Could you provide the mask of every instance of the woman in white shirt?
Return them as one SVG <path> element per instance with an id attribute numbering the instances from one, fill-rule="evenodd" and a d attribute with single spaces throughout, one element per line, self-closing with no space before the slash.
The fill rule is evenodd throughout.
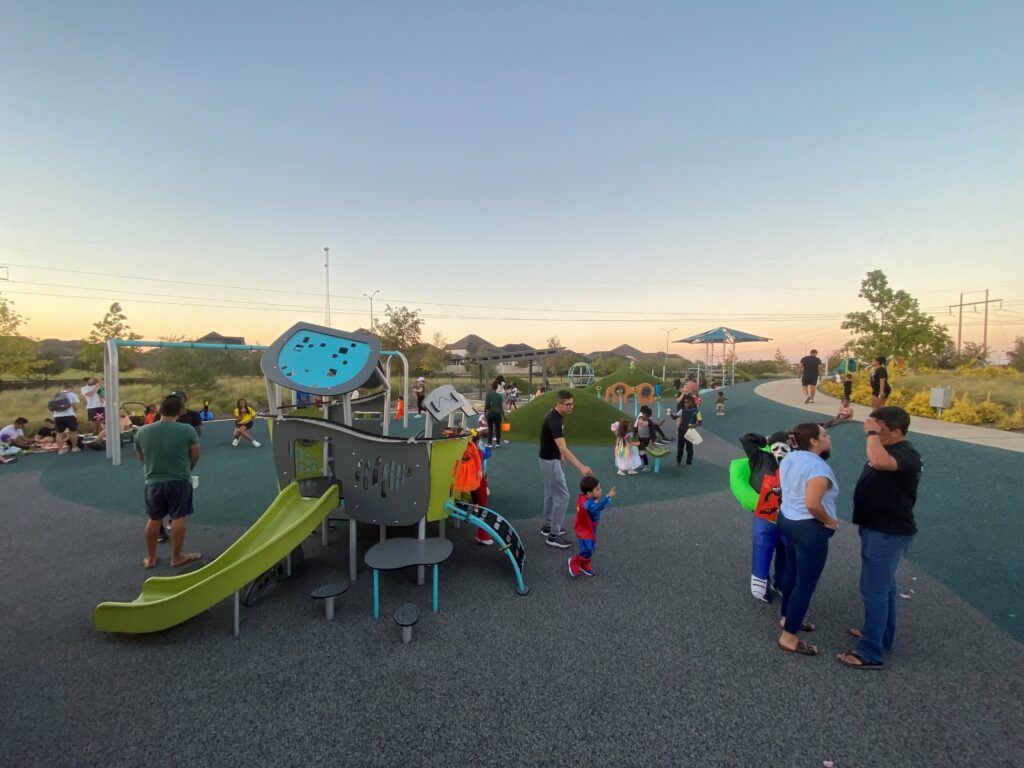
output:
<path id="1" fill-rule="evenodd" d="M 782 632 L 777 644 L 783 650 L 804 655 L 818 655 L 818 647 L 806 643 L 797 636 L 800 631 L 813 631 L 815 626 L 804 619 L 828 555 L 828 542 L 838 526 L 836 507 L 838 488 L 835 476 L 826 462 L 830 453 L 831 441 L 826 429 L 815 423 L 802 423 L 793 428 L 796 447 L 780 464 L 780 481 L 782 497 L 778 526 L 785 543 L 786 565 L 782 584 L 781 619 Z"/>

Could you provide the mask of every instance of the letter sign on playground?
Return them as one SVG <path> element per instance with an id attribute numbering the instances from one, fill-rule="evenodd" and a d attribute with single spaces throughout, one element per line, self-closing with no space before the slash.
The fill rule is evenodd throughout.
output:
<path id="1" fill-rule="evenodd" d="M 378 363 L 380 352 L 380 340 L 367 334 L 343 332 L 321 326 L 300 322 L 280 337 L 267 349 L 261 360 L 261 370 L 268 379 L 286 388 L 328 396 L 348 393 L 363 385 L 372 375 Z"/>

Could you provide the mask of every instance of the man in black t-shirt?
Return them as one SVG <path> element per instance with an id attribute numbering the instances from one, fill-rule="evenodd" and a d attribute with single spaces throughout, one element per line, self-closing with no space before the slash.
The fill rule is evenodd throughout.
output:
<path id="1" fill-rule="evenodd" d="M 572 393 L 566 389 L 557 393 L 555 406 L 543 420 L 540 435 L 539 464 L 544 482 L 544 499 L 542 532 L 549 546 L 565 549 L 571 545 L 564 535 L 565 531 L 562 527 L 570 498 L 563 470 L 564 461 L 569 460 L 584 475 L 592 475 L 591 469 L 581 463 L 567 447 L 564 435 L 563 417 L 572 411 L 574 401 Z"/>
<path id="2" fill-rule="evenodd" d="M 865 619 L 861 629 L 850 632 L 860 639 L 856 649 L 838 656 L 841 663 L 853 668 L 878 669 L 883 667 L 882 651 L 891 651 L 894 643 L 897 595 L 895 576 L 900 560 L 909 547 L 917 530 L 913 512 L 923 465 L 919 453 L 906 439 L 911 417 L 903 408 L 890 406 L 876 409 L 864 423 L 867 463 L 854 491 L 853 523 L 859 527 L 861 542 L 861 567 L 860 590 L 863 598 Z"/>
<path id="3" fill-rule="evenodd" d="M 805 397 L 805 404 L 809 403 L 813 403 L 817 384 L 821 373 L 822 361 L 818 358 L 816 349 L 811 349 L 809 354 L 802 358 L 800 362 L 802 391 Z"/>
<path id="4" fill-rule="evenodd" d="M 188 398 L 184 390 L 180 389 L 175 389 L 170 392 L 168 396 L 172 397 L 176 397 L 182 401 L 183 409 L 176 421 L 187 424 L 195 429 L 197 436 L 201 438 L 202 434 L 203 422 L 202 417 L 199 413 L 189 409 L 187 403 Z"/>

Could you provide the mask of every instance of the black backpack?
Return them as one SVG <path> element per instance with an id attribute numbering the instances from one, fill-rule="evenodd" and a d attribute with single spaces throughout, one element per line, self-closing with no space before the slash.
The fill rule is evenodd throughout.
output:
<path id="1" fill-rule="evenodd" d="M 48 403 L 47 408 L 52 412 L 59 412 L 71 408 L 72 403 L 66 393 L 62 392 L 58 392 Z"/>

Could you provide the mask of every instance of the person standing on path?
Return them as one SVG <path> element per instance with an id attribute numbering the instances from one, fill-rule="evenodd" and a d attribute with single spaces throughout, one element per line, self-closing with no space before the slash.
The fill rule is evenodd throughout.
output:
<path id="1" fill-rule="evenodd" d="M 801 381 L 802 391 L 805 397 L 805 404 L 813 403 L 817 385 L 822 371 L 823 364 L 821 360 L 817 355 L 817 349 L 811 349 L 809 354 L 804 357 L 800 360 L 801 374 Z"/>
<path id="2" fill-rule="evenodd" d="M 83 378 L 83 385 L 80 389 L 81 395 L 85 399 L 87 411 L 87 419 L 93 434 L 98 433 L 100 426 L 99 422 L 104 416 L 105 399 L 100 393 L 103 383 L 102 379 L 98 380 L 91 376 Z"/>
<path id="3" fill-rule="evenodd" d="M 425 378 L 421 376 L 417 379 L 412 388 L 412 393 L 416 396 L 417 413 L 415 418 L 422 418 L 424 400 L 426 391 Z"/>
<path id="4" fill-rule="evenodd" d="M 873 369 L 870 376 L 871 396 L 871 406 L 874 411 L 884 407 L 887 399 L 891 392 L 891 387 L 888 381 L 888 375 L 886 367 L 887 360 L 884 356 L 880 356 L 873 359 L 872 363 Z"/>
<path id="5" fill-rule="evenodd" d="M 570 498 L 562 465 L 568 460 L 584 475 L 592 475 L 591 468 L 582 464 L 568 448 L 564 434 L 564 417 L 571 412 L 574 405 L 573 394 L 567 390 L 562 390 L 557 393 L 555 406 L 543 420 L 540 432 L 539 465 L 544 483 L 544 496 L 542 534 L 549 546 L 564 549 L 569 547 L 570 543 L 564 536 L 565 531 L 562 527 Z"/>
<path id="6" fill-rule="evenodd" d="M 485 400 L 485 411 L 487 418 L 488 437 L 492 447 L 499 447 L 501 443 L 501 429 L 504 411 L 504 399 L 501 393 L 501 384 L 496 378 L 491 384 L 491 390 L 487 394 Z"/>
<path id="7" fill-rule="evenodd" d="M 861 539 L 861 566 L 860 589 L 864 605 L 864 621 L 861 629 L 850 629 L 850 634 L 860 639 L 856 649 L 836 656 L 843 665 L 860 669 L 879 669 L 883 667 L 882 653 L 893 649 L 895 635 L 897 602 L 896 573 L 900 560 L 907 551 L 917 530 L 913 512 L 923 465 L 920 455 L 906 439 L 910 421 L 910 415 L 900 407 L 884 407 L 872 412 L 864 423 L 867 461 L 854 492 L 853 524 L 858 525 Z"/>
<path id="8" fill-rule="evenodd" d="M 185 405 L 179 397 L 169 396 L 162 401 L 160 408 L 161 420 L 140 428 L 135 438 L 137 456 L 144 466 L 145 482 L 145 503 L 149 519 L 145 528 L 146 557 L 143 566 L 149 570 L 157 565 L 157 541 L 163 518 L 168 517 L 174 522 L 171 532 L 172 553 L 170 563 L 172 567 L 179 567 L 201 559 L 201 553 L 182 553 L 187 527 L 188 516 L 193 512 L 193 491 L 191 471 L 197 465 L 200 455 L 199 439 L 194 428 L 177 420 Z"/>
<path id="9" fill-rule="evenodd" d="M 76 412 L 80 399 L 74 392 L 70 383 L 64 385 L 60 393 L 49 402 L 52 409 L 59 405 L 67 406 L 50 411 L 55 424 L 57 434 L 58 456 L 71 452 L 80 452 L 78 445 L 78 435 L 79 427 Z"/>

